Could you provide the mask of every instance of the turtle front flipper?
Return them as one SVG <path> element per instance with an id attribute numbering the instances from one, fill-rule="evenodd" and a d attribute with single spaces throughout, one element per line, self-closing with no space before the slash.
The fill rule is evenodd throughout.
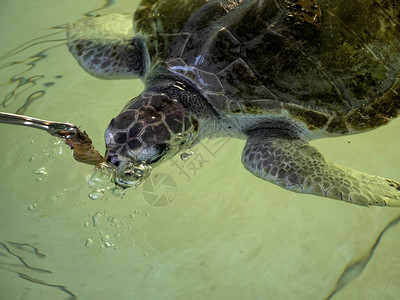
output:
<path id="1" fill-rule="evenodd" d="M 400 183 L 391 180 L 362 173 L 336 164 L 327 160 L 319 153 L 317 149 L 309 145 L 308 142 L 292 135 L 264 130 L 257 130 L 248 133 L 248 138 L 242 156 L 242 161 L 246 169 L 254 175 L 271 182 L 291 191 L 319 195 L 360 205 L 395 206 L 400 206 Z"/>
<path id="2" fill-rule="evenodd" d="M 140 77 L 144 77 L 148 69 L 149 61 L 148 53 L 143 40 L 139 37 L 134 37 L 133 27 L 133 16 L 130 14 L 110 14 L 108 15 L 100 16 L 83 19 L 75 23 L 69 24 L 67 33 L 68 39 L 68 48 L 79 63 L 89 74 L 102 79 L 131 79 Z"/>

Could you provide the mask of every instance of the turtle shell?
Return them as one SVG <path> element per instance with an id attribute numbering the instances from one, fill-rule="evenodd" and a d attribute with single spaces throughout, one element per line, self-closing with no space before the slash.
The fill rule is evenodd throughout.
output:
<path id="1" fill-rule="evenodd" d="M 312 130 L 322 129 L 332 133 L 344 134 L 349 132 L 367 130 L 384 124 L 399 114 L 400 108 L 400 5 L 397 0 L 266 0 L 253 1 L 233 0 L 208 1 L 200 0 L 143 0 L 134 17 L 135 30 L 145 37 L 154 70 L 158 65 L 165 65 L 170 71 L 184 76 L 194 82 L 219 113 L 231 115 L 265 115 L 269 114 L 284 115 L 302 122 Z"/>

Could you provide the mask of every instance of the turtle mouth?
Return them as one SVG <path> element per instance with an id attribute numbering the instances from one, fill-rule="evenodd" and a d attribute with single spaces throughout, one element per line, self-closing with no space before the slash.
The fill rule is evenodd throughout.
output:
<path id="1" fill-rule="evenodd" d="M 108 151 L 106 154 L 106 160 L 110 163 L 116 167 L 117 167 L 121 164 L 121 160 L 119 158 L 117 154 L 110 154 Z"/>
<path id="2" fill-rule="evenodd" d="M 152 169 L 148 164 L 144 162 L 138 163 L 128 162 L 130 163 L 126 163 L 120 164 L 116 171 L 114 175 L 114 180 L 115 184 L 123 188 L 127 188 L 140 185 L 146 178 L 148 178 Z"/>
<path id="3" fill-rule="evenodd" d="M 106 158 L 108 162 L 112 165 L 112 180 L 116 185 L 125 189 L 134 186 L 139 186 L 145 179 L 149 177 L 152 167 L 148 164 L 154 162 L 137 161 L 139 160 L 130 159 L 124 156 L 121 158 L 117 152 L 112 151 L 108 150 L 106 153 Z M 163 157 L 161 156 L 155 158 L 156 162 Z"/>
<path id="4" fill-rule="evenodd" d="M 118 168 L 121 163 L 127 163 L 132 162 L 134 163 L 145 162 L 152 165 L 160 163 L 164 160 L 164 158 L 168 153 L 170 146 L 168 143 L 163 143 L 159 144 L 148 145 L 144 147 L 137 149 L 133 149 L 129 148 L 129 145 L 124 145 L 121 147 L 116 148 L 110 147 L 106 152 L 105 156 L 107 161 Z"/>

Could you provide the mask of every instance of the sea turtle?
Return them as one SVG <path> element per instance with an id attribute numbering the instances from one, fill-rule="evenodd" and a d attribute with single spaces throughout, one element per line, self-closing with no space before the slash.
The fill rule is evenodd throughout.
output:
<path id="1" fill-rule="evenodd" d="M 362 205 L 400 206 L 400 184 L 392 180 L 365 174 L 336 164 L 325 159 L 309 142 L 314 139 L 359 133 L 375 128 L 398 116 L 400 111 L 400 6 L 396 0 L 142 0 L 134 14 L 113 14 L 88 18 L 68 26 L 68 48 L 86 72 L 103 79 L 141 78 L 145 85 L 145 91 L 128 102 L 120 114 L 112 120 L 105 132 L 106 159 L 118 168 L 118 184 L 130 183 L 130 178 L 143 177 L 148 167 L 157 165 L 181 151 L 191 147 L 204 137 L 230 136 L 247 139 L 242 156 L 242 163 L 252 174 L 292 191 L 318 195 Z"/>

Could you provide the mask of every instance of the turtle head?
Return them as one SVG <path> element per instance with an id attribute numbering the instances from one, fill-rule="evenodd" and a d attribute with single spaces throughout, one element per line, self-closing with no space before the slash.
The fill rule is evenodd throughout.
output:
<path id="1" fill-rule="evenodd" d="M 122 186 L 129 186 L 133 184 L 138 184 L 148 176 L 152 167 L 159 164 L 168 159 L 180 151 L 191 146 L 194 142 L 197 136 L 198 128 L 198 121 L 189 111 L 185 109 L 179 101 L 163 93 L 146 91 L 139 96 L 131 100 L 120 114 L 112 120 L 105 132 L 106 149 L 106 158 L 109 162 L 117 167 L 116 183 Z"/>

